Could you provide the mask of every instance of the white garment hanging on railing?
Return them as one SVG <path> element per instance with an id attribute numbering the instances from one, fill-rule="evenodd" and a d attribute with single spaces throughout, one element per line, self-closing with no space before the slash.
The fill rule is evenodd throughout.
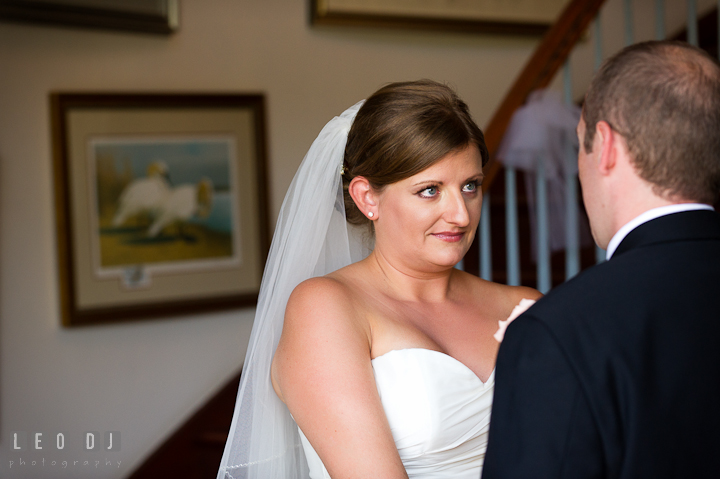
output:
<path id="1" fill-rule="evenodd" d="M 536 90 L 530 94 L 526 104 L 515 112 L 499 148 L 497 158 L 507 167 L 513 167 L 524 172 L 530 219 L 533 259 L 536 258 L 537 228 L 535 187 L 538 162 L 543 158 L 547 187 L 547 191 L 550 247 L 551 251 L 563 250 L 566 246 L 565 225 L 565 178 L 569 175 L 577 176 L 577 161 L 565 161 L 565 156 L 571 154 L 577 159 L 578 143 L 576 129 L 580 116 L 580 108 L 574 105 L 567 105 L 562 102 L 560 92 L 552 90 Z M 590 239 L 584 215 L 580 215 L 581 245 L 588 244 Z"/>

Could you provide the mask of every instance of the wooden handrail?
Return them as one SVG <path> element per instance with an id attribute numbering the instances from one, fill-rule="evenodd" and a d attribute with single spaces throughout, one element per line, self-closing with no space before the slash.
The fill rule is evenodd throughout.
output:
<path id="1" fill-rule="evenodd" d="M 486 167 L 483 188 L 487 192 L 500 168 L 500 164 L 495 158 L 501 141 L 515 111 L 524 104 L 527 97 L 534 90 L 546 87 L 563 64 L 589 24 L 599 12 L 604 0 L 574 0 L 569 3 L 556 22 L 548 31 L 507 94 L 490 121 L 484 131 L 485 139 L 490 155 L 490 162 Z"/>

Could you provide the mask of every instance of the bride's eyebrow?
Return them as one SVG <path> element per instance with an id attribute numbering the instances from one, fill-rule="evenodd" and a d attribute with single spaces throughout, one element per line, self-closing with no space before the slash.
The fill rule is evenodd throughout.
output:
<path id="1" fill-rule="evenodd" d="M 444 183 L 442 181 L 432 180 L 423 180 L 425 181 L 421 181 L 412 185 L 413 187 L 428 184 L 432 184 L 442 186 Z"/>
<path id="2" fill-rule="evenodd" d="M 440 186 L 444 185 L 443 181 L 435 180 L 425 180 L 412 184 L 413 188 L 414 187 L 427 184 L 432 184 Z M 484 180 L 485 175 L 483 173 L 479 173 L 469 177 L 464 181 L 474 181 L 472 180 L 480 181 Z"/>

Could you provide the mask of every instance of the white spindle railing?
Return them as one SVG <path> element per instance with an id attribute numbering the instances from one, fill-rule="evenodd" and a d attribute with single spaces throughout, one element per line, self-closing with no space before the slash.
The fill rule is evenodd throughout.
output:
<path id="1" fill-rule="evenodd" d="M 505 197 L 506 229 L 506 256 L 507 284 L 515 286 L 520 285 L 519 235 L 518 230 L 517 202 L 515 169 L 511 167 L 505 169 Z"/>
<path id="2" fill-rule="evenodd" d="M 565 229 L 565 242 L 566 246 L 565 263 L 565 276 L 566 280 L 571 278 L 577 274 L 580 270 L 580 252 L 579 237 L 577 180 L 575 175 L 565 174 L 565 216 L 566 220 Z M 570 63 L 568 59 L 564 66 L 563 82 L 564 90 L 564 100 L 566 105 L 573 105 L 572 81 Z M 573 148 L 569 138 L 565 138 L 565 154 L 564 156 L 566 172 L 574 171 L 577 160 L 577 156 Z"/>
<path id="3" fill-rule="evenodd" d="M 491 243 L 490 212 L 490 194 L 486 193 L 484 196 L 481 215 L 480 230 L 480 277 L 488 281 L 492 281 L 492 266 Z"/>
<path id="4" fill-rule="evenodd" d="M 537 243 L 537 288 L 540 292 L 545 293 L 551 289 L 551 283 L 550 253 L 549 234 L 548 202 L 547 195 L 547 185 L 545 169 L 546 165 L 546 158 L 540 155 L 536 160 L 538 164 L 536 171 L 536 191 Z"/>

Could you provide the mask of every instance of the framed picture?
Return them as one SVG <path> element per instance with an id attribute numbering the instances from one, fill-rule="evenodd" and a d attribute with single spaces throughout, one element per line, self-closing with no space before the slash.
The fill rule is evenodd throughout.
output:
<path id="1" fill-rule="evenodd" d="M 262 95 L 186 95 L 53 93 L 51 98 L 60 294 L 63 324 L 67 326 L 190 313 L 255 305 L 269 243 L 265 157 L 264 102 Z"/>
<path id="2" fill-rule="evenodd" d="M 570 0 L 364 0 L 311 0 L 311 22 L 317 25 L 348 25 L 409 28 L 468 32 L 537 35 L 544 33 L 557 18 Z"/>
<path id="3" fill-rule="evenodd" d="M 179 9 L 178 0 L 16 0 L 0 0 L 0 20 L 72 26 L 76 27 L 123 30 L 149 33 L 168 34 L 177 30 L 178 26 Z"/>

